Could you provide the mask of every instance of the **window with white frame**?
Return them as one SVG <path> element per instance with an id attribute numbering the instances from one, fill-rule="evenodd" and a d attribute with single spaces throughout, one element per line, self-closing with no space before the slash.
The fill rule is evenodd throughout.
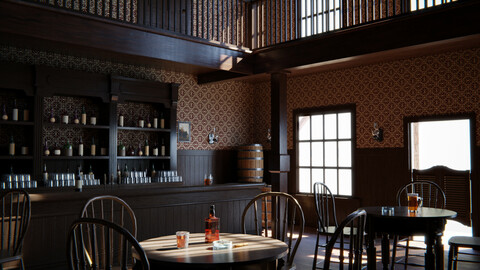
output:
<path id="1" fill-rule="evenodd" d="M 352 109 L 336 111 L 320 111 L 312 113 L 296 113 L 295 117 L 296 121 L 296 135 L 295 142 L 296 146 L 298 190 L 301 193 L 313 193 L 313 183 L 320 182 L 325 183 L 335 195 L 339 195 L 352 196 L 353 177 L 354 121 L 354 114 Z"/>
<path id="2" fill-rule="evenodd" d="M 326 32 L 341 28 L 340 21 L 341 23 L 341 4 L 340 0 L 303 0 L 301 3 L 301 36 L 304 37 Z"/>

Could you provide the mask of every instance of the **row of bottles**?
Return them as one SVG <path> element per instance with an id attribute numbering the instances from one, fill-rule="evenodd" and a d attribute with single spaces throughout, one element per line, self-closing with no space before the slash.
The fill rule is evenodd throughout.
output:
<path id="1" fill-rule="evenodd" d="M 80 136 L 77 146 L 75 150 L 75 156 L 83 156 L 87 154 L 91 156 L 96 156 L 98 155 L 103 156 L 107 156 L 107 147 L 99 147 L 99 151 L 97 151 L 97 145 L 94 137 L 92 137 L 91 143 L 86 147 L 85 146 L 81 137 Z M 49 157 L 52 153 L 55 156 L 65 155 L 63 156 L 74 156 L 74 151 L 73 146 L 68 139 L 62 148 L 55 144 L 53 147 L 53 151 L 51 151 L 47 141 L 45 141 L 44 146 L 44 155 Z M 85 148 L 89 149 L 88 153 L 85 153 Z"/>
<path id="2" fill-rule="evenodd" d="M 118 156 L 151 156 L 149 155 L 156 156 L 165 156 L 166 154 L 166 148 L 165 143 L 163 138 L 162 138 L 160 147 L 155 143 L 151 150 L 148 140 L 145 140 L 144 146 L 140 145 L 139 143 L 138 148 L 131 147 L 127 150 L 126 146 L 121 142 L 118 146 Z"/>
<path id="3" fill-rule="evenodd" d="M 97 119 L 94 112 L 89 115 L 91 116 L 88 116 L 84 106 L 83 105 L 80 114 L 80 116 L 76 110 L 73 115 L 73 120 L 70 120 L 70 115 L 66 111 L 62 113 L 60 113 L 58 118 L 56 117 L 55 116 L 53 108 L 50 110 L 50 114 L 48 118 L 48 122 L 53 123 L 60 122 L 64 124 L 78 124 L 87 125 L 87 123 L 91 125 L 96 125 L 97 123 Z M 88 117 L 89 118 L 89 122 L 87 122 Z"/>
<path id="4" fill-rule="evenodd" d="M 17 107 L 17 103 L 16 99 L 14 99 L 12 108 L 9 110 L 7 110 L 7 107 L 5 103 L 2 104 L 2 114 L 1 119 L 5 121 L 9 120 L 14 121 L 21 121 L 19 120 L 26 121 L 30 121 L 30 111 L 26 103 L 21 112 L 18 106 Z"/>
<path id="5" fill-rule="evenodd" d="M 15 136 L 11 135 L 9 140 L 8 151 L 8 155 L 10 156 L 14 156 L 18 155 L 17 147 L 18 147 L 15 142 L 14 137 Z M 25 156 L 25 155 L 29 155 L 29 147 L 24 145 L 20 147 L 20 155 Z"/>
<path id="6" fill-rule="evenodd" d="M 135 167 L 131 172 L 128 168 L 128 166 L 126 163 L 122 172 L 120 169 L 120 165 L 117 165 L 117 178 L 120 184 L 126 184 L 149 183 L 170 183 L 181 182 L 183 181 L 182 176 L 178 175 L 177 171 L 165 171 L 167 170 L 156 171 L 153 163 L 149 175 L 148 170 L 144 170 L 140 169 L 138 172 Z"/>
<path id="7" fill-rule="evenodd" d="M 164 129 L 165 127 L 165 120 L 163 112 L 160 112 L 160 116 L 158 118 L 155 112 L 154 114 L 153 121 L 152 123 L 150 120 L 150 116 L 149 114 L 146 118 L 140 117 L 137 120 L 129 119 L 122 114 L 121 113 L 118 117 L 118 126 L 120 127 L 124 127 L 126 122 L 128 122 L 130 126 L 134 126 L 142 128 L 159 128 Z"/>
<path id="8" fill-rule="evenodd" d="M 96 178 L 94 173 L 90 164 L 88 173 L 84 174 L 80 165 L 77 168 L 77 173 L 71 173 L 67 167 L 66 173 L 50 173 L 48 172 L 46 164 L 44 164 L 43 173 L 43 180 L 44 186 L 49 187 L 75 187 L 76 191 L 81 191 L 83 186 L 100 185 L 100 179 Z"/>

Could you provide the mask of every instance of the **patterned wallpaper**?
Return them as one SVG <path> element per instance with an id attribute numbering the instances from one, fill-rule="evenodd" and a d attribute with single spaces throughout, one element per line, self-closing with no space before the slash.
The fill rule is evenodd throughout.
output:
<path id="1" fill-rule="evenodd" d="M 357 148 L 382 147 L 403 147 L 403 117 L 408 116 L 469 112 L 480 114 L 480 48 L 438 54 L 317 73 L 288 78 L 288 148 L 293 149 L 292 110 L 299 108 L 355 103 L 357 110 L 356 130 L 357 134 Z M 242 144 L 261 143 L 267 150 L 271 146 L 266 142 L 267 130 L 270 126 L 270 81 L 252 83 L 233 81 L 198 85 L 193 75 L 162 70 L 144 66 L 136 66 L 94 59 L 1 46 L 0 51 L 0 60 L 43 65 L 101 73 L 112 73 L 135 78 L 180 83 L 177 120 L 191 122 L 192 142 L 178 144 L 178 149 L 195 149 L 199 150 L 232 149 Z M 384 129 L 384 142 L 376 142 L 371 137 L 371 130 L 375 121 Z M 219 143 L 211 145 L 207 143 L 207 135 L 215 126 L 220 139 Z M 477 145 L 480 145 L 480 118 L 477 116 Z"/>
<path id="2" fill-rule="evenodd" d="M 288 79 L 287 105 L 288 115 L 288 148 L 293 149 L 292 113 L 294 109 L 302 108 L 355 103 L 357 110 L 356 128 L 357 136 L 357 147 L 361 148 L 382 147 L 403 147 L 403 117 L 408 116 L 413 116 L 473 112 L 477 113 L 476 134 L 477 145 L 480 145 L 480 91 L 480 48 L 476 48 L 388 62 L 311 74 L 295 77 Z M 260 83 L 255 86 L 257 92 L 256 107 L 268 107 L 270 102 L 269 91 L 269 83 Z M 370 136 L 375 121 L 384 129 L 384 142 L 376 142 Z M 261 117 L 261 121 L 268 122 L 269 118 Z M 265 114 L 269 109 L 262 110 Z M 257 129 L 263 125 L 257 124 Z"/>

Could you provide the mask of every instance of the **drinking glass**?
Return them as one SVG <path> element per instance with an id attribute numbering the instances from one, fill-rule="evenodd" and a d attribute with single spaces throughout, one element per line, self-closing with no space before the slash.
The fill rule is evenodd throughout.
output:
<path id="1" fill-rule="evenodd" d="M 189 240 L 189 232 L 187 231 L 177 231 L 176 234 L 177 244 L 177 248 L 181 249 L 186 248 L 188 248 Z"/>
<path id="2" fill-rule="evenodd" d="M 408 193 L 407 195 L 408 207 L 408 211 L 411 212 L 416 212 L 418 211 L 418 207 L 421 207 L 422 203 L 422 198 L 418 196 L 418 193 Z"/>

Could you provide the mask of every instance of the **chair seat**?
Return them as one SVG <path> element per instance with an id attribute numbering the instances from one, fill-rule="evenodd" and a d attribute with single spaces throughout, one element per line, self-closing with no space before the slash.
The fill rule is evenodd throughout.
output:
<path id="1" fill-rule="evenodd" d="M 459 247 L 463 247 L 480 248 L 480 237 L 476 237 L 458 236 L 453 236 L 455 237 L 451 237 L 448 243 L 450 244 L 448 245 L 453 245 Z"/>
<path id="2" fill-rule="evenodd" d="M 330 235 L 334 233 L 336 229 L 336 227 L 334 226 L 329 226 L 327 227 L 325 232 L 320 232 L 320 234 L 326 234 Z M 345 228 L 344 229 L 344 235 L 351 235 L 351 228 L 349 227 Z M 354 229 L 355 231 L 355 228 Z"/>

